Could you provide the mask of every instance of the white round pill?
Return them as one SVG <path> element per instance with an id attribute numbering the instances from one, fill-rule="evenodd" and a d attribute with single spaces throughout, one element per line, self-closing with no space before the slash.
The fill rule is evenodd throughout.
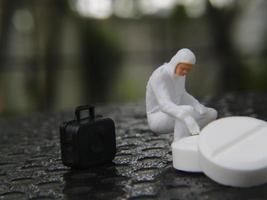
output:
<path id="1" fill-rule="evenodd" d="M 189 172 L 202 172 L 202 171 L 199 166 L 199 162 L 198 143 L 198 139 L 199 135 L 195 135 L 197 136 L 192 136 L 183 138 L 177 141 L 174 141 L 171 146 L 172 146 L 173 166 L 176 169 Z"/>
<path id="2" fill-rule="evenodd" d="M 215 121 L 206 126 L 200 133 L 199 142 L 199 164 L 204 173 L 216 182 L 226 185 L 242 187 L 248 187 L 258 185 L 267 182 L 267 123 L 264 121 L 248 117 L 227 117 Z"/>

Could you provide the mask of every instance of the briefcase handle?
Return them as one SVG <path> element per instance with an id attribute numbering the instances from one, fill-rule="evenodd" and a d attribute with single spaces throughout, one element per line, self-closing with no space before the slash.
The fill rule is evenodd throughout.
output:
<path id="1" fill-rule="evenodd" d="M 94 106 L 88 105 L 82 105 L 84 106 L 80 106 L 76 107 L 75 112 L 75 114 L 78 122 L 79 121 L 81 120 L 81 113 L 82 111 L 86 111 L 86 109 L 89 113 L 89 117 L 92 121 L 95 117 L 95 110 Z"/>

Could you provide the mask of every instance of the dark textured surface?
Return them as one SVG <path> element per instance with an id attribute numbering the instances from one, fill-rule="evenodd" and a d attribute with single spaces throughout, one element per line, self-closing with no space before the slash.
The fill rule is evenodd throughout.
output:
<path id="1" fill-rule="evenodd" d="M 61 122 L 72 118 L 72 114 L 41 114 L 30 117 L 11 119 L 0 119 L 0 199 L 34 199 L 38 200 L 59 199 L 139 199 L 234 199 L 267 199 L 267 185 L 245 189 L 233 188 L 220 185 L 212 181 L 201 173 L 197 174 L 180 172 L 173 169 L 170 147 L 172 139 L 172 134 L 158 135 L 148 129 L 145 113 L 145 108 L 143 103 L 120 106 L 111 106 L 98 108 L 97 112 L 113 118 L 116 122 L 117 140 L 117 153 L 114 163 L 82 171 L 72 171 L 61 164 L 58 127 Z M 216 99 L 202 99 L 205 103 L 219 110 L 220 117 L 232 115 L 245 115 L 267 120 L 267 95 L 251 94 L 228 94 Z"/>

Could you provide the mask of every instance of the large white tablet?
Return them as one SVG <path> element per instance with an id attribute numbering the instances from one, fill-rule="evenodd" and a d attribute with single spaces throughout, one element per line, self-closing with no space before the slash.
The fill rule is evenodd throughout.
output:
<path id="1" fill-rule="evenodd" d="M 262 184 L 267 182 L 267 123 L 258 119 L 247 117 L 227 117 L 215 121 L 206 126 L 200 133 L 199 142 L 199 161 L 200 167 L 204 173 L 216 182 L 226 185 L 242 187 L 248 187 Z"/>
<path id="2" fill-rule="evenodd" d="M 173 167 L 176 169 L 188 172 L 202 172 L 202 171 L 199 166 L 199 160 L 198 145 L 198 141 L 199 135 L 195 135 L 197 136 L 192 136 L 186 137 L 172 143 L 172 149 L 173 163 Z"/>

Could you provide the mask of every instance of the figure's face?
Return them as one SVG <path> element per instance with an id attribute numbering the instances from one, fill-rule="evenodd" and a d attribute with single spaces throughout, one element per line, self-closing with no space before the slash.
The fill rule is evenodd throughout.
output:
<path id="1" fill-rule="evenodd" d="M 181 76 L 187 75 L 191 70 L 193 66 L 193 64 L 181 63 L 180 63 L 176 65 L 175 74 Z"/>

